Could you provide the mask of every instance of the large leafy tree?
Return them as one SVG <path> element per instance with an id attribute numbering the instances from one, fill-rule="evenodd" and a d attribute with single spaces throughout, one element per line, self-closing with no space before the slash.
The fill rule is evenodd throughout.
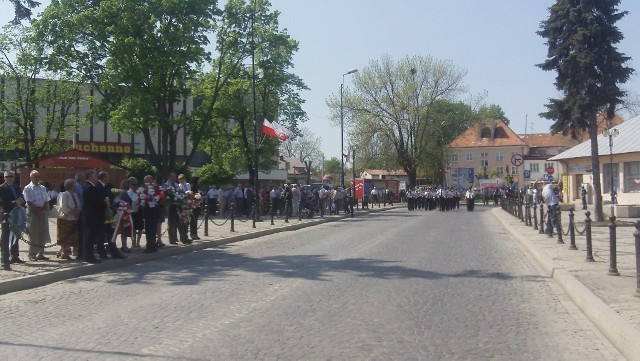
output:
<path id="1" fill-rule="evenodd" d="M 614 24 L 627 13 L 618 11 L 619 0 L 558 0 L 550 8 L 549 18 L 542 22 L 538 34 L 545 38 L 548 47 L 547 60 L 537 65 L 544 70 L 557 72 L 555 87 L 562 92 L 563 98 L 549 100 L 546 111 L 540 115 L 555 121 L 551 128 L 552 133 L 570 134 L 575 137 L 582 130 L 588 131 L 591 141 L 592 166 L 595 195 L 596 220 L 600 221 L 604 219 L 602 208 L 602 195 L 597 138 L 598 129 L 597 116 L 602 113 L 606 114 L 607 119 L 612 119 L 617 105 L 621 103 L 626 93 L 618 87 L 628 80 L 634 70 L 624 65 L 631 59 L 618 51 L 616 45 L 623 39 L 623 35 Z"/>
<path id="2" fill-rule="evenodd" d="M 32 15 L 32 10 L 40 5 L 40 2 L 32 0 L 7 0 L 12 3 L 14 7 L 14 12 L 15 16 L 12 22 L 17 25 L 21 20 L 30 19 Z"/>
<path id="3" fill-rule="evenodd" d="M 116 0 L 89 1 L 83 0 L 57 0 L 49 5 L 35 24 L 41 38 L 48 42 L 53 50 L 48 63 L 51 68 L 63 71 L 83 82 L 89 82 L 101 96 L 93 110 L 115 130 L 127 134 L 143 134 L 150 160 L 160 173 L 165 174 L 172 170 L 184 168 L 189 163 L 198 147 L 200 130 L 207 127 L 212 117 L 206 117 L 195 120 L 193 116 L 182 111 L 175 104 L 189 95 L 189 82 L 198 76 L 198 69 L 209 60 L 210 55 L 206 48 L 209 43 L 208 36 L 213 33 L 217 11 L 216 0 L 154 0 L 138 1 Z M 182 165 L 177 162 L 177 138 L 181 131 L 192 135 L 192 151 Z M 226 74 L 218 74 L 218 82 L 214 84 L 218 92 Z M 155 146 L 152 138 L 159 131 L 159 143 Z"/>
<path id="4" fill-rule="evenodd" d="M 0 35 L 0 75 L 3 79 L 0 91 L 4 96 L 0 97 L 0 117 L 4 120 L 0 127 L 0 149 L 17 155 L 23 160 L 30 163 L 40 158 L 69 148 L 71 144 L 67 140 L 72 138 L 76 130 L 86 121 L 80 114 L 80 107 L 84 97 L 79 84 L 62 78 L 43 80 L 38 77 L 45 71 L 46 47 L 34 37 L 30 28 L 20 25 L 12 26 L 6 25 Z M 55 78 L 57 74 L 48 74 Z"/>
<path id="5" fill-rule="evenodd" d="M 436 121 L 430 114 L 430 110 L 434 103 L 441 100 L 452 100 L 466 90 L 463 81 L 466 72 L 447 61 L 436 60 L 430 57 L 414 56 L 395 61 L 388 55 L 378 61 L 374 60 L 364 69 L 355 75 L 354 80 L 355 89 L 345 91 L 344 100 L 347 121 L 357 124 L 353 129 L 367 129 L 371 139 L 380 145 L 393 150 L 391 154 L 408 175 L 411 184 L 415 184 L 418 170 L 426 156 L 428 145 L 438 140 Z M 329 98 L 328 104 L 333 110 L 333 119 L 339 121 L 340 102 L 337 97 Z"/>
<path id="6" fill-rule="evenodd" d="M 307 184 L 310 184 L 310 179 L 313 165 L 321 166 L 322 158 L 323 157 L 321 147 L 322 139 L 314 134 L 307 128 L 301 127 L 298 135 L 295 135 L 281 144 L 280 149 L 281 154 L 298 159 L 304 163 L 306 168 Z"/>
<path id="7" fill-rule="evenodd" d="M 252 65 L 243 65 L 235 68 L 232 81 L 220 94 L 220 101 L 216 104 L 210 104 L 211 94 L 207 86 L 209 79 L 215 78 L 216 71 L 206 75 L 205 80 L 198 90 L 198 94 L 205 100 L 205 109 L 211 109 L 213 117 L 217 119 L 216 126 L 208 130 L 225 136 L 209 137 L 202 148 L 211 155 L 213 161 L 224 161 L 223 168 L 229 169 L 235 173 L 248 172 L 251 180 L 256 179 L 256 155 L 259 170 L 267 171 L 273 168 L 272 156 L 279 145 L 279 141 L 271 138 L 265 138 L 259 133 L 254 139 L 254 129 L 261 133 L 263 119 L 275 120 L 287 126 L 294 134 L 298 134 L 298 123 L 306 120 L 306 114 L 301 107 L 303 101 L 298 94 L 299 90 L 308 89 L 303 81 L 291 72 L 293 56 L 298 49 L 298 42 L 290 37 L 286 31 L 279 28 L 278 20 L 279 12 L 270 10 L 270 2 L 263 0 L 258 0 L 247 2 L 243 0 L 231 0 L 226 3 L 221 22 L 221 26 L 230 31 L 218 33 L 218 43 L 224 42 L 231 53 L 246 63 L 251 61 Z M 234 43 L 227 41 L 229 34 L 233 34 Z M 254 152 L 257 145 L 259 153 Z"/>

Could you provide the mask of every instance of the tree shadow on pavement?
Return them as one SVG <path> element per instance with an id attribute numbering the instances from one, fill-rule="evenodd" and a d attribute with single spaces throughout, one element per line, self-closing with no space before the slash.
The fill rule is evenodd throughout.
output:
<path id="1" fill-rule="evenodd" d="M 422 279 L 437 280 L 455 278 L 491 279 L 505 281 L 516 279 L 528 281 L 542 281 L 545 277 L 537 275 L 515 276 L 507 273 L 484 270 L 470 269 L 454 273 L 446 273 L 402 266 L 393 261 L 359 258 L 333 259 L 323 255 L 283 255 L 257 258 L 216 248 L 167 260 L 136 265 L 134 271 L 131 267 L 112 272 L 115 276 L 106 282 L 117 284 L 143 284 L 152 281 L 162 280 L 174 285 L 195 285 L 205 280 L 225 279 L 249 272 L 284 278 L 296 278 L 317 281 L 332 281 L 336 274 L 343 273 L 353 274 L 359 277 L 391 280 L 402 279 Z M 189 257 L 188 262 L 179 258 Z M 100 276 L 89 276 L 85 279 Z"/>

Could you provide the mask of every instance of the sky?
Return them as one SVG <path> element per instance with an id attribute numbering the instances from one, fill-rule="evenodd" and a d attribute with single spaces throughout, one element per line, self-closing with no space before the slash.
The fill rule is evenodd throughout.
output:
<path id="1" fill-rule="evenodd" d="M 430 56 L 439 60 L 447 60 L 467 71 L 465 82 L 471 96 L 487 92 L 486 103 L 499 105 L 510 120 L 510 127 L 518 133 L 547 133 L 552 122 L 539 116 L 549 98 L 559 97 L 553 83 L 556 72 L 546 72 L 535 66 L 545 60 L 547 50 L 543 39 L 536 34 L 541 22 L 548 17 L 548 8 L 555 2 L 551 0 L 271 0 L 272 10 L 279 10 L 279 25 L 299 42 L 299 50 L 294 57 L 294 73 L 303 79 L 310 90 L 300 92 L 309 121 L 302 124 L 322 139 L 322 150 L 326 159 L 341 156 L 340 128 L 329 121 L 329 111 L 325 101 L 332 95 L 338 96 L 344 73 L 352 69 L 364 69 L 371 62 L 388 55 L 398 60 L 407 56 Z M 640 70 L 640 0 L 622 0 L 618 9 L 630 13 L 616 24 L 626 37 L 617 48 L 632 59 L 627 66 Z M 8 0 L 1 0 L 0 23 L 7 23 L 14 16 Z M 636 74 L 622 87 L 635 94 L 640 94 L 640 74 Z M 345 87 L 350 87 L 353 74 L 344 76 Z M 349 129 L 345 129 L 345 154 L 347 147 Z M 42 7 L 50 2 L 43 0 Z"/>

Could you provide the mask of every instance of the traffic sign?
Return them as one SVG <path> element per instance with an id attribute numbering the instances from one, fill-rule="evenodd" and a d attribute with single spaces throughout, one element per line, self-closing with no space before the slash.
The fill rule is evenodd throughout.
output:
<path id="1" fill-rule="evenodd" d="M 545 174 L 543 175 L 545 180 L 545 181 L 549 181 L 549 182 L 553 181 L 553 176 L 549 174 Z"/>
<path id="2" fill-rule="evenodd" d="M 546 173 L 550 175 L 553 175 L 554 173 L 554 167 L 550 165 L 546 168 Z"/>
<path id="3" fill-rule="evenodd" d="M 522 155 L 518 154 L 515 154 L 511 157 L 511 161 L 512 165 L 517 166 L 521 166 L 523 163 L 523 159 Z"/>
<path id="4" fill-rule="evenodd" d="M 527 179 L 531 178 L 531 175 L 530 170 L 524 170 L 523 173 L 525 179 Z"/>

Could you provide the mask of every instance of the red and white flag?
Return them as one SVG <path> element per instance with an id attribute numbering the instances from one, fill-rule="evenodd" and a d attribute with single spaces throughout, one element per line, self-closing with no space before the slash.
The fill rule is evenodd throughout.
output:
<path id="1" fill-rule="evenodd" d="M 277 138 L 285 142 L 289 137 L 289 130 L 278 123 L 274 121 L 275 122 L 270 122 L 265 118 L 262 127 L 262 132 L 272 137 Z"/>
<path id="2" fill-rule="evenodd" d="M 347 164 L 350 160 L 350 150 L 349 152 L 345 154 L 343 152 L 343 156 L 344 158 L 346 163 L 347 161 Z"/>

